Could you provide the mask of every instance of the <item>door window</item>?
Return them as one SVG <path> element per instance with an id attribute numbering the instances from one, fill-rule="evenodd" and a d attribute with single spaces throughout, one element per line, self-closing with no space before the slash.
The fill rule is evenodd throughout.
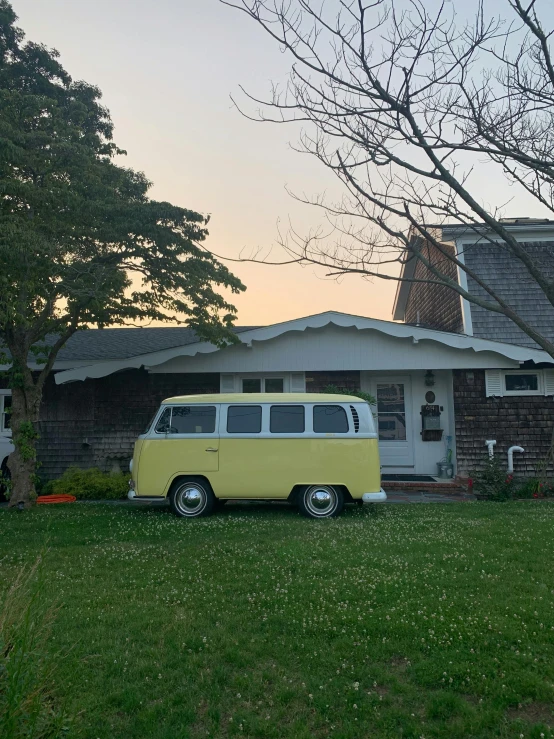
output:
<path id="1" fill-rule="evenodd" d="M 319 405 L 314 407 L 313 412 L 313 429 L 315 433 L 347 433 L 349 429 L 346 411 L 341 406 L 333 405 Z"/>
<path id="2" fill-rule="evenodd" d="M 402 441 L 406 440 L 406 417 L 404 383 L 377 383 L 377 408 L 378 420 L 379 440 L 386 441 Z"/>
<path id="3" fill-rule="evenodd" d="M 216 410 L 215 406 L 191 405 L 193 406 L 176 406 L 166 408 L 160 417 L 155 429 L 156 433 L 173 434 L 210 434 L 215 432 L 216 414 Z"/>
<path id="4" fill-rule="evenodd" d="M 12 395 L 4 394 L 0 396 L 0 432 L 5 432 L 9 431 L 11 427 L 10 418 L 12 399 Z"/>
<path id="5" fill-rule="evenodd" d="M 227 433 L 261 433 L 262 411 L 261 406 L 253 406 L 229 406 L 227 416 Z"/>
<path id="6" fill-rule="evenodd" d="M 171 428 L 169 433 L 180 434 L 209 434 L 215 432 L 216 410 L 215 406 L 209 406 L 194 405 L 190 406 L 177 406 L 173 407 L 171 417 Z"/>

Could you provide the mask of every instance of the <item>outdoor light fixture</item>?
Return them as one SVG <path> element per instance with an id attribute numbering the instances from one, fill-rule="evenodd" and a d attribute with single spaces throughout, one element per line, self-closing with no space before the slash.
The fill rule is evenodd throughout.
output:
<path id="1" fill-rule="evenodd" d="M 433 372 L 434 371 L 428 370 L 425 375 L 425 385 L 429 387 L 430 387 L 434 386 L 435 382 L 435 377 Z"/>

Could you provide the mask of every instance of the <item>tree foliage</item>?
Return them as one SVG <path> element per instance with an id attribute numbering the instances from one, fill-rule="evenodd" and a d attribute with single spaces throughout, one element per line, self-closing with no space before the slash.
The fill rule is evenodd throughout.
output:
<path id="1" fill-rule="evenodd" d="M 9 460 L 13 477 L 23 468 L 28 478 L 33 461 L 25 449 L 34 449 L 34 433 L 43 384 L 60 348 L 77 329 L 151 321 L 182 320 L 195 329 L 201 337 L 220 346 L 233 340 L 234 307 L 218 292 L 218 287 L 237 293 L 245 288 L 202 244 L 207 236 L 207 219 L 194 211 L 148 198 L 150 183 L 143 174 L 119 164 L 124 152 L 112 141 L 113 127 L 108 110 L 102 106 L 100 89 L 81 81 L 74 81 L 60 63 L 57 52 L 25 39 L 9 1 L 0 0 L 0 340 L 11 356 L 10 382 L 13 389 L 12 424 L 17 450 Z M 32 375 L 29 362 L 36 365 Z"/>

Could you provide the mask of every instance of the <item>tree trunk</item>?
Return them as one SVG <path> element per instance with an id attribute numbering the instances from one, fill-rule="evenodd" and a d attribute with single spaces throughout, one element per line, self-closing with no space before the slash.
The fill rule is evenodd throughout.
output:
<path id="1" fill-rule="evenodd" d="M 35 495 L 36 452 L 37 428 L 41 397 L 41 388 L 33 385 L 22 388 L 17 386 L 12 388 L 11 426 L 15 450 L 8 458 L 8 466 L 11 477 L 11 492 L 9 500 L 9 507 L 19 507 L 30 508 Z"/>

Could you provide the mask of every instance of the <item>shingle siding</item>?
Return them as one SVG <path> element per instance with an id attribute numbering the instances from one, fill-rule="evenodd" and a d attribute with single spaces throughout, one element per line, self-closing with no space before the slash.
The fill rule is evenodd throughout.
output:
<path id="1" fill-rule="evenodd" d="M 126 470 L 136 438 L 144 429 L 164 398 L 176 395 L 204 393 L 218 393 L 220 388 L 219 373 L 195 374 L 150 374 L 143 370 L 129 370 L 106 377 L 56 386 L 52 375 L 47 382 L 41 408 L 38 449 L 39 473 L 45 480 L 60 476 L 69 465 L 85 468 L 96 466 L 107 472 L 115 466 Z"/>
<path id="2" fill-rule="evenodd" d="M 499 245 L 479 243 L 474 245 L 464 245 L 464 257 L 466 266 L 472 270 L 508 304 L 514 309 L 516 313 L 541 334 L 554 342 L 554 308 L 522 263 L 509 254 L 505 248 Z M 499 341 L 537 348 L 537 344 L 510 319 L 503 315 L 489 311 L 472 303 L 471 313 L 474 336 L 487 339 L 492 338 Z M 540 265 L 542 273 L 554 280 L 554 240 L 549 242 L 525 243 L 521 244 L 536 263 Z M 491 297 L 468 275 L 468 289 L 471 294 L 489 301 Z"/>
<path id="3" fill-rule="evenodd" d="M 539 396 L 485 397 L 485 370 L 464 371 L 456 370 L 453 374 L 454 405 L 455 413 L 457 469 L 459 476 L 470 476 L 474 470 L 482 469 L 487 459 L 486 439 L 496 439 L 495 453 L 507 465 L 507 449 L 514 444 L 524 447 L 524 453 L 514 455 L 514 473 L 525 478 L 536 475 L 538 465 L 544 460 L 551 446 L 554 421 L 554 397 Z"/>
<path id="4" fill-rule="evenodd" d="M 463 332 L 463 321 L 459 295 L 447 286 L 414 282 L 411 286 L 407 302 L 404 322 L 430 328 L 453 332 Z M 433 245 L 427 244 L 424 248 L 424 256 L 433 264 L 439 266 L 442 272 L 457 282 L 457 269 L 455 265 L 436 249 Z M 415 267 L 414 275 L 415 279 L 425 279 L 435 280 L 435 277 L 422 262 L 418 261 Z"/>

